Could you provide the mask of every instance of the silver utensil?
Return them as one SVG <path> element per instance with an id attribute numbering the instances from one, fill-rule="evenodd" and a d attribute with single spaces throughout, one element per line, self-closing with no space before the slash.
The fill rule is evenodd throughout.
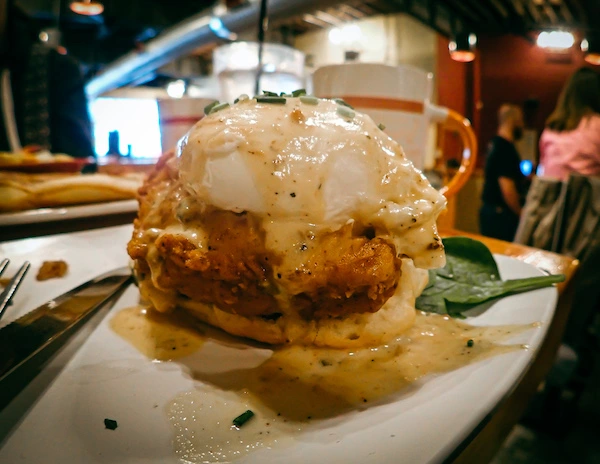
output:
<path id="1" fill-rule="evenodd" d="M 70 335 L 87 319 L 117 295 L 132 281 L 131 269 L 126 266 L 99 276 L 42 305 L 20 318 L 0 329 L 0 383 L 48 348 L 64 340 Z"/>
<path id="2" fill-rule="evenodd" d="M 15 294 L 19 286 L 23 280 L 30 266 L 30 263 L 26 261 L 9 282 L 0 295 L 0 320 Z M 0 276 L 1 276 L 11 260 L 5 258 L 0 264 Z"/>

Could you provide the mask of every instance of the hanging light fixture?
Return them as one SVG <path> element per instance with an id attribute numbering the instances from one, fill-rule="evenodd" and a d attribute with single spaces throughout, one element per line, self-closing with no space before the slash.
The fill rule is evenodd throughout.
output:
<path id="1" fill-rule="evenodd" d="M 75 13 L 82 15 L 89 16 L 93 16 L 101 14 L 104 10 L 103 4 L 99 2 L 91 0 L 82 0 L 70 3 L 70 9 Z"/>
<path id="2" fill-rule="evenodd" d="M 575 38 L 571 32 L 559 30 L 554 30 L 552 31 L 543 31 L 538 35 L 536 43 L 541 48 L 548 49 L 552 51 L 564 51 L 570 49 L 575 42 Z"/>
<path id="3" fill-rule="evenodd" d="M 600 65 L 600 39 L 597 37 L 582 39 L 581 44 L 581 49 L 583 52 L 585 61 L 593 65 Z"/>
<path id="4" fill-rule="evenodd" d="M 459 62 L 472 62 L 475 58 L 475 51 L 477 43 L 477 36 L 473 33 L 458 33 L 449 43 L 449 52 L 452 59 Z"/>

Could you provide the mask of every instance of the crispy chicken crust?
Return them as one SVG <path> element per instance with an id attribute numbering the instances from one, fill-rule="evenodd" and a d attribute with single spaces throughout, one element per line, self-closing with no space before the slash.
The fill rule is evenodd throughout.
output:
<path id="1" fill-rule="evenodd" d="M 401 272 L 401 261 L 396 258 L 395 247 L 381 238 L 370 238 L 352 235 L 352 226 L 348 225 L 338 231 L 328 234 L 321 238 L 302 266 L 286 277 L 286 285 L 290 294 L 294 295 L 293 302 L 308 316 L 321 317 L 342 315 L 354 312 L 375 312 L 394 294 Z"/>
<path id="2" fill-rule="evenodd" d="M 61 260 L 55 261 L 44 261 L 38 272 L 36 276 L 36 280 L 41 281 L 56 278 L 60 278 L 67 274 L 68 269 L 68 265 L 65 261 Z"/>
<path id="3" fill-rule="evenodd" d="M 265 248 L 265 234 L 259 218 L 249 213 L 238 214 L 208 207 L 183 219 L 177 209 L 184 203 L 185 194 L 176 181 L 176 173 L 170 171 L 168 160 L 174 155 L 168 154 L 162 157 L 154 171 L 139 192 L 140 210 L 134 225 L 134 235 L 128 246 L 128 253 L 135 260 L 138 274 L 148 274 L 153 268 L 149 263 L 149 243 L 154 243 L 159 257 L 150 258 L 161 267 L 154 279 L 162 289 L 173 290 L 185 297 L 204 303 L 213 303 L 225 311 L 245 316 L 260 316 L 273 320 L 282 314 L 281 296 L 287 296 L 290 306 L 306 319 L 331 317 L 354 313 L 376 312 L 395 292 L 401 272 L 401 261 L 397 257 L 394 245 L 381 238 L 373 238 L 359 232 L 350 224 L 337 231 L 328 232 L 314 238 L 300 253 L 298 267 L 287 272 L 274 272 L 282 262 L 282 257 Z M 166 231 L 150 240 L 142 233 L 152 228 L 163 228 L 183 222 L 204 237 L 200 246 L 196 244 L 185 235 Z M 161 203 L 158 212 L 150 213 L 156 202 Z"/>

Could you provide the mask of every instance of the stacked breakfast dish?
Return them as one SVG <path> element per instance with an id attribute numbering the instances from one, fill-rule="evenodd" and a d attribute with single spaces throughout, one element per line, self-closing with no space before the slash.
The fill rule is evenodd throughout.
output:
<path id="1" fill-rule="evenodd" d="M 141 293 L 160 312 L 180 306 L 202 320 L 233 334 L 272 344 L 299 343 L 335 347 L 377 345 L 395 337 L 414 324 L 416 298 L 427 283 L 427 270 L 445 265 L 444 249 L 436 229 L 436 220 L 447 201 L 407 159 L 402 150 L 371 118 L 348 107 L 343 101 L 304 96 L 269 96 L 252 99 L 243 97 L 234 104 L 214 105 L 181 141 L 175 153 L 165 155 L 139 192 L 140 210 L 127 251 L 133 259 Z"/>

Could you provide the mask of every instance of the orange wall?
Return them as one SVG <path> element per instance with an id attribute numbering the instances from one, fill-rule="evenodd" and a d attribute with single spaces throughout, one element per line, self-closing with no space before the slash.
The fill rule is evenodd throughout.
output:
<path id="1" fill-rule="evenodd" d="M 498 37 L 479 37 L 477 62 L 470 64 L 456 63 L 450 59 L 447 50 L 447 39 L 440 37 L 438 43 L 438 100 L 441 104 L 461 112 L 471 118 L 478 137 L 480 147 L 478 165 L 483 165 L 486 147 L 496 130 L 496 114 L 500 105 L 506 101 L 522 105 L 529 99 L 536 99 L 540 104 L 528 120 L 528 127 L 537 129 L 540 133 L 544 126 L 544 122 L 554 108 L 557 98 L 564 83 L 570 74 L 585 64 L 581 53 L 576 46 L 566 55 L 550 54 L 522 37 L 506 35 Z M 472 107 L 468 109 L 460 104 L 466 100 Z M 472 72 L 470 78 L 467 72 Z"/>
<path id="2" fill-rule="evenodd" d="M 467 115 L 468 108 L 467 89 L 467 74 L 469 67 L 462 63 L 459 63 L 451 59 L 448 50 L 448 39 L 438 34 L 437 52 L 436 79 L 438 96 L 437 103 L 442 106 L 449 108 L 463 115 Z M 440 132 L 440 145 L 445 159 L 460 158 L 461 145 L 459 137 L 455 134 L 444 132 Z"/>
<path id="3" fill-rule="evenodd" d="M 447 107 L 464 115 L 466 111 L 466 83 L 468 66 L 462 63 L 457 62 L 451 59 L 448 50 L 448 39 L 438 34 L 438 46 L 436 77 L 438 93 L 438 104 Z"/>

